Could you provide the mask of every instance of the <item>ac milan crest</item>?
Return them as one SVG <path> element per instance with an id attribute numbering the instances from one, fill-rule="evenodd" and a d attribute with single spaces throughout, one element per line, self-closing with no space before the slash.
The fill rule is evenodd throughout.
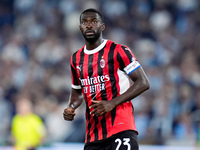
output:
<path id="1" fill-rule="evenodd" d="M 102 58 L 100 61 L 100 67 L 103 68 L 105 67 L 105 60 Z"/>

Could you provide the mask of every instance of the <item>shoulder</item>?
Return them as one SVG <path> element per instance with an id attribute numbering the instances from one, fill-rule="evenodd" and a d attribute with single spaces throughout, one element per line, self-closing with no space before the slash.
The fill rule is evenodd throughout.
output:
<path id="1" fill-rule="evenodd" d="M 114 42 L 115 41 L 107 40 L 107 46 L 110 50 L 111 52 L 112 50 L 116 52 L 117 51 L 121 48 L 122 45 Z"/>
<path id="2" fill-rule="evenodd" d="M 84 45 L 83 47 L 75 52 L 71 55 L 71 61 L 74 62 L 75 62 L 78 57 L 80 57 L 80 55 L 84 50 Z"/>
<path id="3" fill-rule="evenodd" d="M 126 45 L 114 42 L 115 41 L 108 40 L 107 43 L 112 45 L 116 45 L 114 46 L 118 49 L 129 50 L 131 49 Z"/>
<path id="4" fill-rule="evenodd" d="M 74 56 L 76 56 L 76 54 L 82 52 L 84 50 L 85 44 L 82 48 L 76 51 L 72 54 L 72 58 Z"/>
<path id="5" fill-rule="evenodd" d="M 42 118 L 41 120 L 40 116 L 37 115 L 32 113 L 31 115 L 30 113 L 30 117 L 29 115 L 30 119 L 36 120 L 35 121 L 40 123 L 41 121 L 42 123 Z"/>
<path id="6" fill-rule="evenodd" d="M 12 122 L 16 122 L 17 121 L 21 118 L 20 115 L 16 114 L 16 116 L 15 114 L 12 120 Z"/>

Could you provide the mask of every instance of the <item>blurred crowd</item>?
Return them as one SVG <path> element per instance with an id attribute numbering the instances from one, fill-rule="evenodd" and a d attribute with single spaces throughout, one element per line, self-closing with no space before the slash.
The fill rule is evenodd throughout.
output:
<path id="1" fill-rule="evenodd" d="M 103 13 L 106 26 L 104 33 L 104 38 L 129 46 L 132 51 L 144 69 L 150 81 L 151 89 L 140 96 L 132 100 L 135 110 L 135 114 L 136 125 L 139 132 L 139 141 L 143 144 L 196 145 L 199 141 L 200 117 L 200 0 L 0 0 L 0 121 L 0 145 L 12 145 L 13 143 L 11 130 L 12 126 L 12 120 L 16 112 L 16 102 L 22 97 L 28 97 L 32 103 L 34 113 L 41 117 L 45 127 L 46 133 L 44 140 L 44 144 L 48 145 L 55 142 L 84 142 L 85 124 L 84 111 L 85 109 L 84 102 L 77 111 L 77 116 L 73 122 L 67 122 L 63 120 L 62 112 L 67 105 L 71 87 L 70 58 L 71 54 L 80 48 L 84 45 L 84 40 L 79 30 L 79 16 L 82 11 L 87 8 L 94 8 L 98 9 Z"/>

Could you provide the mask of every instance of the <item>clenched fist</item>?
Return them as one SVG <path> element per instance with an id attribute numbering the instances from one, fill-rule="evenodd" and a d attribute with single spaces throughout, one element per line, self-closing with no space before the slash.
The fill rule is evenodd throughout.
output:
<path id="1" fill-rule="evenodd" d="M 77 115 L 75 113 L 75 109 L 74 109 L 70 107 L 65 109 L 64 108 L 63 116 L 65 120 L 70 121 L 74 120 L 74 116 Z"/>

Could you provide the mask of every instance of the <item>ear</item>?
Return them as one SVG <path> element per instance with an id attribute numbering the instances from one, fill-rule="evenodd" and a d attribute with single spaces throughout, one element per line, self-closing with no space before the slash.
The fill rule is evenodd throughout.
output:
<path id="1" fill-rule="evenodd" d="M 106 24 L 102 23 L 101 28 L 102 31 L 104 31 L 105 27 L 105 25 Z"/>

